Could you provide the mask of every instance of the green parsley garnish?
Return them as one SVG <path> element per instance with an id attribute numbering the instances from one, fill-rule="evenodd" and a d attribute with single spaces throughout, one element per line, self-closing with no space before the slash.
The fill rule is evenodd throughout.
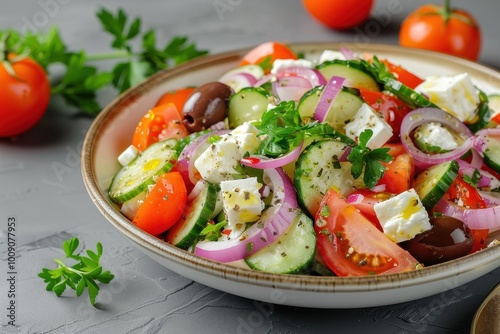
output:
<path id="1" fill-rule="evenodd" d="M 68 105 L 77 107 L 88 114 L 95 115 L 102 109 L 97 100 L 97 92 L 111 85 L 120 93 L 129 88 L 136 85 L 152 74 L 164 69 L 174 66 L 191 59 L 209 53 L 204 50 L 198 50 L 194 44 L 185 37 L 174 37 L 164 46 L 157 48 L 155 30 L 149 30 L 141 35 L 141 18 L 135 18 L 129 21 L 126 13 L 120 8 L 115 14 L 101 7 L 96 15 L 103 29 L 113 37 L 111 47 L 114 51 L 109 53 L 88 55 L 84 50 L 74 51 L 69 51 L 62 39 L 59 29 L 55 27 L 50 28 L 46 33 L 38 33 L 26 32 L 24 35 L 11 29 L 0 30 L 0 41 L 5 39 L 5 49 L 21 57 L 28 56 L 34 59 L 50 74 L 53 69 L 50 65 L 57 64 L 63 66 L 64 71 L 59 82 L 55 82 L 52 87 L 52 94 L 61 95 Z M 90 63 L 103 60 L 119 60 L 110 71 L 101 71 Z M 133 45 L 140 45 L 139 50 L 134 50 Z M 140 43 L 136 43 L 136 38 L 141 38 Z"/>
<path id="2" fill-rule="evenodd" d="M 41 278 L 47 283 L 46 290 L 54 292 L 58 297 L 65 291 L 67 286 L 76 291 L 76 295 L 80 296 L 87 287 L 91 304 L 95 306 L 95 299 L 99 292 L 99 287 L 95 281 L 105 284 L 110 283 L 115 276 L 108 270 L 104 271 L 100 263 L 100 259 L 103 250 L 102 246 L 99 242 L 95 245 L 97 253 L 91 250 L 86 250 L 87 257 L 79 254 L 74 254 L 79 244 L 79 239 L 75 237 L 63 242 L 63 249 L 66 256 L 62 259 L 53 259 L 58 264 L 58 268 L 54 269 L 43 268 L 38 275 Z M 69 259 L 79 261 L 72 266 L 67 266 L 63 261 Z"/>
<path id="3" fill-rule="evenodd" d="M 363 181 L 368 188 L 373 188 L 385 172 L 385 168 L 379 161 L 388 162 L 393 161 L 393 157 L 388 153 L 390 149 L 388 148 L 381 148 L 371 149 L 365 146 L 374 133 L 371 129 L 366 129 L 359 135 L 359 144 L 353 147 L 347 158 L 352 165 L 351 168 L 351 174 L 355 180 L 359 178 L 364 170 Z"/>
<path id="4" fill-rule="evenodd" d="M 205 238 L 203 239 L 205 240 L 212 241 L 216 241 L 220 238 L 223 227 L 227 225 L 227 221 L 223 219 L 223 221 L 216 223 L 217 224 L 208 223 L 206 227 L 200 232 L 200 236 Z"/>

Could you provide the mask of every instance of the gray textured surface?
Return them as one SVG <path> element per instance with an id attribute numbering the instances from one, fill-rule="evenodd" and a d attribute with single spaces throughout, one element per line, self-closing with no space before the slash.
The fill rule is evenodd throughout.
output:
<path id="1" fill-rule="evenodd" d="M 500 268 L 475 281 L 445 293 L 416 301 L 385 307 L 345 310 L 317 310 L 264 304 L 217 291 L 182 277 L 158 265 L 137 250 L 99 214 L 86 192 L 81 178 L 79 153 L 84 135 L 92 120 L 79 115 L 77 110 L 69 110 L 56 98 L 42 121 L 30 132 L 14 141 L 0 140 L 0 311 L 0 332 L 11 333 L 311 333 L 331 332 L 348 333 L 468 333 L 473 314 L 487 293 L 500 279 Z M 0 10 L 0 28 L 9 27 L 19 29 L 29 26 L 45 30 L 49 25 L 59 26 L 70 49 L 84 49 L 91 53 L 107 51 L 110 40 L 101 31 L 94 14 L 101 5 L 111 9 L 121 6 L 130 16 L 141 15 L 145 27 L 156 29 L 160 42 L 178 34 L 190 36 L 201 48 L 209 49 L 213 53 L 254 45 L 271 39 L 296 42 L 335 40 L 396 44 L 399 21 L 422 2 L 409 0 L 378 0 L 370 25 L 381 28 L 381 22 L 388 23 L 380 32 L 366 35 L 368 24 L 347 32 L 334 32 L 320 26 L 304 13 L 300 1 L 280 0 L 271 1 L 229 0 L 207 1 L 113 1 L 25 0 L 19 1 L 3 1 Z M 60 245 L 68 236 L 78 236 L 85 245 L 93 248 L 96 241 L 101 241 L 105 249 L 104 263 L 117 275 L 112 284 L 101 287 L 98 309 L 91 308 L 86 298 L 74 298 L 69 294 L 61 299 L 45 291 L 43 281 L 35 276 L 43 267 L 52 266 L 52 258 L 60 256 Z M 500 69 L 500 52 L 498 15 L 500 4 L 497 0 L 477 2 L 453 1 L 453 5 L 467 7 L 482 25 L 484 40 L 480 62 Z M 17 218 L 17 246 L 16 327 L 7 325 L 7 252 L 6 237 L 7 219 L 10 215 Z M 112 90 L 101 95 L 101 102 L 106 103 L 115 96 Z M 387 15 L 390 3 L 396 3 L 399 13 Z M 226 4 L 228 10 L 222 13 L 215 8 L 217 3 Z M 68 168 L 62 173 L 55 168 L 58 163 Z"/>

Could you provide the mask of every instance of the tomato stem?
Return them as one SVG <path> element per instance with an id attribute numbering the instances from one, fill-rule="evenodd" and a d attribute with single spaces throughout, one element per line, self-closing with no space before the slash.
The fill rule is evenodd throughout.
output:
<path id="1" fill-rule="evenodd" d="M 451 10 L 450 0 L 444 0 L 444 10 L 443 14 L 445 26 L 447 24 L 449 19 L 450 19 L 452 11 Z"/>

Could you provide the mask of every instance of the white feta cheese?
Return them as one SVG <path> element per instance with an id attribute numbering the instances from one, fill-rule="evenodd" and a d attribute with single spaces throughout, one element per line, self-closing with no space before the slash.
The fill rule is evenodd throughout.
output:
<path id="1" fill-rule="evenodd" d="M 118 161 L 122 166 L 126 166 L 127 165 L 138 157 L 140 153 L 140 150 L 135 147 L 136 146 L 131 145 L 121 153 L 118 157 Z"/>
<path id="2" fill-rule="evenodd" d="M 217 184 L 224 180 L 229 180 L 233 179 L 233 175 L 238 173 L 235 168 L 239 165 L 239 161 L 242 159 L 246 152 L 253 154 L 258 148 L 260 141 L 257 136 L 258 130 L 250 122 L 246 122 L 234 129 L 231 133 L 221 136 L 220 140 L 210 145 L 196 160 L 194 164 L 203 179 L 209 182 Z"/>
<path id="3" fill-rule="evenodd" d="M 392 197 L 387 200 L 374 205 L 374 209 L 385 234 L 392 240 L 398 243 L 407 240 L 409 240 L 419 234 L 432 228 L 428 215 L 419 198 L 418 195 L 413 188 L 396 196 Z"/>
<path id="4" fill-rule="evenodd" d="M 474 122 L 476 117 L 476 108 L 479 103 L 479 95 L 468 73 L 464 73 L 453 76 L 429 76 L 425 81 L 415 88 L 416 91 L 423 94 L 429 98 L 429 100 L 441 108 L 459 119 L 460 121 L 468 123 Z"/>
<path id="5" fill-rule="evenodd" d="M 455 149 L 458 145 L 450 131 L 445 127 L 438 123 L 434 122 L 431 122 L 420 125 L 415 131 L 414 138 L 418 141 L 426 145 L 435 147 L 440 149 L 438 151 L 450 151 Z"/>
<path id="6" fill-rule="evenodd" d="M 372 130 L 373 134 L 366 146 L 372 149 L 381 147 L 392 137 L 393 133 L 392 127 L 386 122 L 384 118 L 380 115 L 371 107 L 364 102 L 355 115 L 352 121 L 346 124 L 345 129 L 346 135 L 352 139 L 357 141 L 359 136 L 364 130 L 368 128 Z"/>
<path id="7" fill-rule="evenodd" d="M 307 68 L 311 68 L 314 66 L 313 65 L 312 61 L 304 59 L 278 59 L 274 60 L 273 65 L 271 70 L 271 74 L 276 74 L 279 70 L 294 66 Z"/>
<path id="8" fill-rule="evenodd" d="M 220 182 L 222 197 L 223 207 L 227 220 L 227 225 L 225 229 L 232 230 L 228 238 L 236 238 L 240 236 L 245 229 L 246 223 L 253 222 L 259 219 L 265 206 L 259 191 L 262 186 L 258 181 L 256 177 L 250 177 L 250 178 L 234 180 L 228 180 Z"/>
<path id="9" fill-rule="evenodd" d="M 340 52 L 338 51 L 328 50 L 324 50 L 321 55 L 319 59 L 319 64 L 323 63 L 327 61 L 332 61 L 337 59 L 342 60 L 346 60 L 345 56 Z"/>

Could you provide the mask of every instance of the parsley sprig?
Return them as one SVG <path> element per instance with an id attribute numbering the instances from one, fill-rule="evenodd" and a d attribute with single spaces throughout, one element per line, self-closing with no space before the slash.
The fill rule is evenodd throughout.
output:
<path id="1" fill-rule="evenodd" d="M 50 75 L 54 64 L 62 65 L 65 71 L 52 86 L 52 93 L 60 95 L 68 105 L 77 107 L 83 111 L 95 116 L 102 108 L 97 101 L 97 92 L 111 85 L 120 93 L 133 86 L 137 85 L 149 76 L 159 71 L 208 53 L 206 50 L 200 50 L 184 36 L 174 36 L 165 46 L 158 47 L 155 31 L 151 29 L 141 34 L 142 21 L 139 17 L 129 20 L 127 15 L 121 8 L 115 13 L 102 8 L 95 14 L 104 31 L 110 34 L 112 38 L 111 46 L 112 51 L 100 54 L 87 54 L 84 50 L 70 51 L 64 42 L 57 27 L 53 27 L 44 33 L 37 33 L 27 32 L 23 35 L 11 29 L 0 31 L 0 40 L 5 39 L 8 50 L 21 56 L 29 56 L 38 62 Z M 103 60 L 115 60 L 116 64 L 108 71 L 98 69 L 93 63 Z M 137 38 L 141 38 L 140 48 L 136 51 L 133 46 Z"/>
<path id="2" fill-rule="evenodd" d="M 303 123 L 301 116 L 295 106 L 295 101 L 290 101 L 286 102 L 282 102 L 275 108 L 265 111 L 261 117 L 261 121 L 255 124 L 263 136 L 263 139 L 256 153 L 270 157 L 278 157 L 285 154 L 302 143 L 305 138 L 315 136 L 342 136 L 331 127 L 326 123 L 319 123 L 316 121 L 307 123 Z"/>
<path id="3" fill-rule="evenodd" d="M 76 295 L 80 296 L 87 287 L 91 305 L 94 306 L 96 297 L 100 291 L 96 281 L 105 284 L 111 282 L 114 276 L 109 270 L 103 271 L 100 261 L 103 249 L 99 241 L 96 245 L 96 252 L 90 250 L 86 250 L 87 257 L 75 252 L 79 245 L 79 239 L 75 237 L 63 242 L 63 249 L 66 256 L 62 259 L 53 259 L 59 266 L 55 269 L 51 269 L 43 268 L 38 275 L 47 283 L 46 290 L 54 292 L 57 296 L 61 296 L 68 286 L 72 289 L 76 291 Z M 76 261 L 78 262 L 70 267 L 63 262 L 69 259 Z"/>
<path id="4" fill-rule="evenodd" d="M 373 188 L 384 174 L 386 168 L 379 162 L 389 162 L 393 160 L 393 158 L 388 152 L 390 148 L 381 148 L 371 149 L 366 146 L 373 134 L 372 129 L 365 129 L 359 136 L 359 144 L 353 147 L 347 158 L 352 165 L 351 168 L 351 174 L 355 180 L 363 174 L 363 181 L 368 188 Z"/>

